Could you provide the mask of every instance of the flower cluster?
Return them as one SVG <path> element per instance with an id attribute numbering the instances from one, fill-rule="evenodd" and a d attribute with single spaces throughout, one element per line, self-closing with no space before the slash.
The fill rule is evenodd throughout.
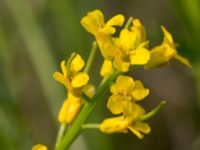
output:
<path id="1" fill-rule="evenodd" d="M 166 102 L 162 102 L 150 112 L 146 113 L 144 108 L 138 103 L 147 97 L 150 93 L 148 88 L 145 88 L 142 82 L 138 80 L 134 80 L 131 76 L 121 75 L 133 69 L 136 65 L 142 67 L 147 70 L 159 67 L 169 63 L 170 60 L 174 58 L 191 68 L 191 65 L 187 59 L 179 55 L 176 49 L 176 44 L 173 40 L 171 34 L 167 31 L 165 27 L 161 26 L 164 36 L 162 43 L 152 48 L 148 48 L 149 42 L 146 38 L 146 33 L 145 28 L 139 20 L 130 18 L 124 26 L 125 19 L 124 16 L 120 14 L 113 17 L 109 20 L 105 22 L 103 13 L 99 10 L 94 10 L 82 18 L 81 23 L 85 29 L 95 37 L 95 41 L 87 62 L 85 67 L 85 62 L 79 54 L 73 52 L 67 62 L 64 59 L 61 63 L 61 68 L 62 72 L 54 72 L 54 79 L 64 85 L 67 91 L 67 97 L 61 108 L 58 116 L 58 120 L 61 124 L 57 139 L 55 146 L 55 150 L 62 150 L 67 149 L 76 137 L 81 133 L 82 129 L 91 128 L 97 128 L 106 133 L 116 133 L 114 132 L 127 133 L 129 130 L 133 133 L 140 139 L 142 139 L 144 135 L 150 133 L 151 129 L 148 123 L 143 122 L 155 115 L 162 107 Z M 115 117 L 106 119 L 100 124 L 85 124 L 86 120 L 99 101 L 103 100 L 103 95 L 113 81 L 116 81 L 110 88 L 111 95 L 108 100 L 107 107 Z M 97 44 L 104 59 L 103 63 L 101 67 L 100 74 L 103 78 L 96 91 L 94 86 L 88 83 L 89 79 L 88 71 L 89 71 L 95 55 Z M 40 144 L 33 146 L 33 150 L 47 150 L 46 146 Z M 120 27 L 120 31 L 116 32 L 116 26 Z M 66 125 L 70 125 L 70 128 L 66 128 Z"/>
<path id="2" fill-rule="evenodd" d="M 170 33 L 163 26 L 161 27 L 164 34 L 164 38 L 162 44 L 150 49 L 148 47 L 149 42 L 146 38 L 146 32 L 144 27 L 141 22 L 137 19 L 130 19 L 128 23 L 121 30 L 118 37 L 115 33 L 116 33 L 115 26 L 122 26 L 125 20 L 124 16 L 120 14 L 113 17 L 105 23 L 103 13 L 99 10 L 95 10 L 90 12 L 86 16 L 82 18 L 81 23 L 85 29 L 89 32 L 94 35 L 104 59 L 101 69 L 100 74 L 105 77 L 110 75 L 117 70 L 121 72 L 125 72 L 129 71 L 130 66 L 138 65 L 142 65 L 146 69 L 150 69 L 158 67 L 166 64 L 173 58 L 175 58 L 181 62 L 191 68 L 191 66 L 188 60 L 177 53 L 176 46 Z M 101 131 L 108 133 L 119 132 L 127 132 L 127 129 L 130 129 L 138 138 L 142 138 L 144 133 L 146 134 L 150 132 L 150 128 L 148 124 L 141 121 L 141 119 L 145 114 L 145 110 L 139 105 L 135 102 L 144 99 L 149 93 L 149 89 L 144 88 L 143 83 L 137 80 L 135 82 L 132 77 L 124 76 L 119 76 L 116 81 L 116 82 L 111 88 L 111 92 L 112 94 L 109 99 L 107 105 L 108 109 L 114 114 L 119 116 L 111 118 L 104 120 L 100 127 Z"/>
<path id="3" fill-rule="evenodd" d="M 130 65 L 144 65 L 144 69 L 149 69 L 157 67 L 168 63 L 170 59 L 175 58 L 186 65 L 190 67 L 191 66 L 188 60 L 178 54 L 176 50 L 176 45 L 173 41 L 171 34 L 163 26 L 162 28 L 164 35 L 164 39 L 161 45 L 153 47 L 150 51 L 148 48 L 148 43 L 149 43 L 146 39 L 146 34 L 145 29 L 141 22 L 137 19 L 133 19 L 129 25 L 124 27 L 120 32 L 119 37 L 113 36 L 116 31 L 115 26 L 122 26 L 125 20 L 123 15 L 117 15 L 113 17 L 105 24 L 103 13 L 99 10 L 95 10 L 88 13 L 81 21 L 81 23 L 86 30 L 94 35 L 96 39 L 102 54 L 105 59 L 102 66 L 101 71 L 101 75 L 104 76 L 110 75 L 114 69 L 124 72 L 128 72 Z"/>

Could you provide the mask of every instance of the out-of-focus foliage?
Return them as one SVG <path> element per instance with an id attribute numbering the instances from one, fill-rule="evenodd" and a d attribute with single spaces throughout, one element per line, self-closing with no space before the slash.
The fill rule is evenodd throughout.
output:
<path id="1" fill-rule="evenodd" d="M 199 0 L 156 0 L 152 1 L 146 0 L 96 0 L 92 1 L 88 0 L 83 1 L 79 0 L 74 1 L 70 0 L 0 0 L 0 66 L 1 70 L 0 77 L 0 150 L 24 150 L 31 149 L 33 144 L 40 142 L 45 144 L 52 148 L 55 140 L 57 129 L 56 117 L 60 106 L 65 97 L 64 89 L 54 81 L 52 76 L 53 72 L 59 69 L 59 62 L 64 58 L 68 58 L 71 51 L 77 51 L 87 58 L 91 44 L 92 38 L 83 28 L 80 23 L 80 20 L 87 12 L 97 8 L 105 12 L 106 19 L 116 14 L 121 13 L 140 19 L 150 32 L 148 39 L 153 39 L 154 43 L 150 43 L 150 45 L 158 44 L 161 40 L 162 34 L 160 27 L 161 24 L 167 26 L 170 32 L 175 35 L 175 39 L 179 44 L 178 51 L 185 56 L 189 57 L 194 67 L 192 72 L 179 63 L 173 60 L 172 65 L 145 73 L 142 69 L 133 74 L 134 78 L 143 80 L 145 84 L 150 90 L 150 98 L 143 102 L 145 105 L 149 104 L 149 111 L 161 99 L 165 99 L 168 103 L 164 111 L 159 115 L 150 121 L 152 128 L 152 133 L 146 137 L 141 141 L 137 139 L 131 134 L 127 136 L 119 134 L 105 135 L 97 131 L 88 131 L 76 141 L 71 149 L 113 150 L 132 149 L 158 149 L 167 150 L 171 149 L 182 150 L 187 150 L 191 149 L 196 150 L 200 149 L 200 126 L 198 101 L 200 93 L 200 64 L 199 60 L 200 52 L 199 40 L 200 30 L 200 4 Z M 101 122 L 105 116 L 110 116 L 104 101 L 95 111 L 89 119 L 90 122 Z M 100 75 L 93 66 L 91 74 L 95 84 Z M 102 63 L 102 58 L 98 55 L 95 64 Z"/>

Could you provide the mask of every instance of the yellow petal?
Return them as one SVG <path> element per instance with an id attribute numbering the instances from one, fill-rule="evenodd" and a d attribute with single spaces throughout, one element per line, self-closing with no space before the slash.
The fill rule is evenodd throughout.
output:
<path id="1" fill-rule="evenodd" d="M 134 28 L 140 28 L 138 29 L 142 28 L 140 29 L 144 28 L 144 27 L 139 19 L 133 19 L 133 27 L 132 25 L 131 30 L 134 30 Z"/>
<path id="2" fill-rule="evenodd" d="M 181 62 L 182 63 L 186 65 L 187 67 L 192 68 L 192 66 L 189 61 L 189 60 L 177 54 L 176 56 L 175 54 L 175 58 Z"/>
<path id="3" fill-rule="evenodd" d="M 131 117 L 129 117 L 129 119 L 135 122 L 139 120 L 145 113 L 145 111 L 143 107 L 135 103 L 134 104 L 134 109 Z"/>
<path id="4" fill-rule="evenodd" d="M 71 62 L 70 67 L 70 71 L 73 73 L 75 73 L 81 70 L 85 64 L 84 60 L 82 58 L 78 53 L 73 60 Z"/>
<path id="5" fill-rule="evenodd" d="M 144 135 L 142 134 L 137 130 L 133 127 L 131 126 L 128 127 L 132 132 L 133 133 L 140 139 L 143 139 Z"/>
<path id="6" fill-rule="evenodd" d="M 111 34 L 115 33 L 115 28 L 111 26 L 122 26 L 122 25 L 124 21 L 124 16 L 122 15 L 117 15 L 113 17 L 106 23 L 106 24 L 104 28 L 99 31 L 102 33 L 107 34 Z"/>
<path id="7" fill-rule="evenodd" d="M 62 72 L 65 77 L 67 76 L 67 70 L 65 60 L 61 61 L 61 66 Z"/>
<path id="8" fill-rule="evenodd" d="M 115 29 L 114 27 L 110 26 L 106 26 L 99 31 L 99 32 L 105 34 L 114 34 L 116 30 Z"/>
<path id="9" fill-rule="evenodd" d="M 100 71 L 100 75 L 104 77 L 109 75 L 113 72 L 113 68 L 112 63 L 110 60 L 107 60 L 105 59 L 102 66 Z"/>
<path id="10" fill-rule="evenodd" d="M 135 123 L 129 126 L 128 128 L 140 139 L 141 139 L 145 136 L 141 133 L 143 133 L 147 134 L 151 132 L 151 130 L 150 126 L 146 123 L 140 122 L 136 122 L 138 123 Z"/>
<path id="11" fill-rule="evenodd" d="M 124 21 L 125 20 L 123 15 L 119 14 L 120 15 L 117 15 L 111 18 L 106 24 L 108 26 L 122 26 Z"/>
<path id="12" fill-rule="evenodd" d="M 131 99 L 131 97 L 126 97 L 128 98 L 124 100 L 122 105 L 123 109 L 123 113 L 124 117 L 127 117 L 130 123 L 133 119 L 133 114 L 135 113 L 136 105 Z"/>
<path id="13" fill-rule="evenodd" d="M 120 57 L 117 57 L 115 58 L 113 63 L 116 69 L 123 72 L 127 72 L 129 69 L 129 65 L 131 65 L 127 62 L 123 61 Z"/>
<path id="14" fill-rule="evenodd" d="M 114 95 L 110 96 L 107 104 L 107 108 L 114 114 L 118 114 L 122 113 L 123 109 L 123 97 L 119 95 Z"/>
<path id="15" fill-rule="evenodd" d="M 151 129 L 149 125 L 146 123 L 138 122 L 134 124 L 129 126 L 128 128 L 140 139 L 142 139 L 144 135 L 142 134 L 143 133 L 147 134 L 150 133 Z M 141 133 L 139 132 L 143 132 Z"/>
<path id="16" fill-rule="evenodd" d="M 53 75 L 54 79 L 64 85 L 65 85 L 66 88 L 70 87 L 69 81 L 68 80 L 64 75 L 59 72 L 55 72 Z"/>
<path id="17" fill-rule="evenodd" d="M 131 47 L 132 48 L 135 41 L 135 37 L 136 38 L 134 33 L 133 32 L 128 30 L 129 29 L 124 29 L 122 30 L 121 30 L 118 43 L 117 43 L 125 52 L 130 51 Z"/>
<path id="18" fill-rule="evenodd" d="M 131 55 L 130 56 L 130 61 L 132 65 L 142 65 L 147 63 L 150 59 L 150 53 L 147 49 L 143 48 L 139 48 L 137 49 L 132 51 Z"/>
<path id="19" fill-rule="evenodd" d="M 47 147 L 46 146 L 41 144 L 36 144 L 38 145 L 34 145 L 32 149 L 33 150 L 47 150 Z"/>
<path id="20" fill-rule="evenodd" d="M 122 116 L 118 117 L 117 117 L 106 119 L 102 122 L 100 126 L 100 130 L 105 133 L 111 133 L 118 132 L 127 133 L 128 121 Z"/>
<path id="21" fill-rule="evenodd" d="M 140 46 L 139 44 L 137 48 L 146 48 L 147 49 L 149 45 L 149 41 L 145 41 L 145 42 L 140 43 Z"/>
<path id="22" fill-rule="evenodd" d="M 115 84 L 111 87 L 111 92 L 114 94 L 123 93 L 121 94 L 127 95 L 133 88 L 135 84 L 133 78 L 132 78 L 128 76 L 124 76 L 120 75 L 117 79 Z"/>
<path id="23" fill-rule="evenodd" d="M 147 95 L 148 97 L 149 92 L 149 89 L 145 88 L 144 87 L 141 81 L 137 80 L 136 79 L 134 88 L 132 92 L 132 97 L 133 95 L 134 100 L 141 100 L 145 98 Z"/>
<path id="24" fill-rule="evenodd" d="M 89 79 L 89 77 L 87 73 L 79 72 L 81 73 L 76 74 L 73 78 L 71 82 L 72 87 L 75 88 L 76 88 L 86 85 Z"/>
<path id="25" fill-rule="evenodd" d="M 105 37 L 105 39 L 100 39 L 100 42 L 98 41 L 99 46 L 102 54 L 104 58 L 110 60 L 116 57 L 121 55 L 121 53 L 119 49 L 114 45 L 115 44 L 111 42 L 110 39 Z"/>
<path id="26" fill-rule="evenodd" d="M 133 32 L 135 37 L 133 47 L 134 50 L 139 45 L 144 42 L 145 42 L 146 38 L 146 32 L 144 27 L 140 21 L 141 20 L 135 19 L 133 19 L 133 26 L 131 27 L 131 31 Z"/>
<path id="27" fill-rule="evenodd" d="M 151 129 L 149 125 L 146 123 L 140 122 L 138 122 L 134 124 L 134 128 L 139 131 L 146 134 L 150 133 Z"/>
<path id="28" fill-rule="evenodd" d="M 161 28 L 164 34 L 164 38 L 163 42 L 167 42 L 169 44 L 173 44 L 174 43 L 173 40 L 172 35 L 168 32 L 164 26 L 161 26 Z"/>
<path id="29" fill-rule="evenodd" d="M 98 34 L 99 30 L 99 29 L 103 28 L 105 24 L 104 23 L 104 18 L 103 13 L 99 10 L 95 10 L 93 11 L 88 13 L 87 16 L 83 17 L 81 21 L 81 23 L 86 30 L 91 33 L 95 35 Z"/>
<path id="30" fill-rule="evenodd" d="M 71 93 L 68 93 L 68 98 L 64 101 L 59 113 L 58 118 L 59 122 L 61 123 L 65 123 L 69 124 L 73 122 L 73 121 L 77 115 L 79 111 L 82 104 L 82 100 L 78 97 L 73 96 Z"/>

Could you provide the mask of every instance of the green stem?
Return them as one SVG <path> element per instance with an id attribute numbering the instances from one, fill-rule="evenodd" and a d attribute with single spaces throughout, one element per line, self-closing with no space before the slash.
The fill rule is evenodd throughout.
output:
<path id="1" fill-rule="evenodd" d="M 81 127 L 84 123 L 88 116 L 93 110 L 98 103 L 102 100 L 101 96 L 106 92 L 109 86 L 109 83 L 115 79 L 119 74 L 119 72 L 115 72 L 117 73 L 113 73 L 99 88 L 94 96 L 91 101 L 91 103 L 85 103 L 85 104 L 79 115 L 76 119 L 71 127 L 63 137 L 56 150 L 64 150 L 68 148 L 75 139 L 80 133 L 82 128 Z"/>
<path id="2" fill-rule="evenodd" d="M 108 80 L 109 76 L 107 76 L 103 78 L 100 83 L 99 86 L 100 87 Z"/>
<path id="3" fill-rule="evenodd" d="M 91 101 L 91 100 L 87 95 L 83 94 L 82 93 L 82 98 L 83 98 L 85 102 L 90 103 Z"/>
<path id="4" fill-rule="evenodd" d="M 66 130 L 67 125 L 64 123 L 60 125 L 60 126 L 56 140 L 55 149 L 58 147 L 59 143 L 61 140 Z"/>
<path id="5" fill-rule="evenodd" d="M 161 109 L 165 106 L 166 102 L 167 101 L 161 101 L 157 107 L 156 107 L 151 111 L 145 115 L 139 120 L 144 121 L 152 117 L 158 113 L 159 113 Z"/>
<path id="6" fill-rule="evenodd" d="M 83 130 L 88 129 L 99 129 L 100 125 L 101 124 L 91 123 L 90 124 L 86 124 L 82 125 L 82 129 L 85 129 Z"/>
<path id="7" fill-rule="evenodd" d="M 132 22 L 133 18 L 134 17 L 129 17 L 129 18 L 126 24 L 125 23 L 125 27 L 127 30 L 130 26 Z"/>
<path id="8" fill-rule="evenodd" d="M 84 70 L 84 72 L 88 73 L 92 65 L 93 60 L 94 60 L 97 49 L 97 43 L 95 40 L 92 45 L 92 50 L 91 48 L 90 54 L 85 67 Z"/>

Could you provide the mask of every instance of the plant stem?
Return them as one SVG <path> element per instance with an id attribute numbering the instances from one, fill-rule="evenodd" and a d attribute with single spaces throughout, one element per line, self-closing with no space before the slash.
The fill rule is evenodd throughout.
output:
<path id="1" fill-rule="evenodd" d="M 60 126 L 56 140 L 55 149 L 58 147 L 59 143 L 61 140 L 63 136 L 67 126 L 65 123 L 61 124 Z"/>
<path id="2" fill-rule="evenodd" d="M 105 76 L 101 81 L 99 85 L 100 88 L 107 80 L 108 80 L 109 76 Z"/>
<path id="3" fill-rule="evenodd" d="M 145 115 L 139 120 L 144 121 L 152 117 L 158 113 L 159 113 L 161 109 L 165 106 L 166 102 L 167 101 L 161 101 L 157 107 L 156 107 L 151 111 Z"/>
<path id="4" fill-rule="evenodd" d="M 95 57 L 95 56 L 97 49 L 97 43 L 95 40 L 92 45 L 92 46 L 89 57 L 87 61 L 86 65 L 84 69 L 84 72 L 88 73 L 90 69 L 92 64 Z"/>
<path id="5" fill-rule="evenodd" d="M 91 123 L 90 124 L 86 124 L 82 125 L 82 129 L 99 129 L 100 125 L 101 124 Z"/>
<path id="6" fill-rule="evenodd" d="M 93 98 L 92 97 L 91 103 L 85 103 L 85 104 L 79 115 L 74 122 L 72 126 L 63 137 L 56 150 L 64 150 L 68 148 L 75 139 L 80 133 L 81 131 L 81 127 L 83 123 L 84 123 L 88 116 L 93 110 L 98 103 L 102 100 L 101 98 L 102 94 L 104 94 L 107 90 L 110 82 L 114 80 L 119 74 L 119 72 L 115 72 L 100 86 Z"/>

